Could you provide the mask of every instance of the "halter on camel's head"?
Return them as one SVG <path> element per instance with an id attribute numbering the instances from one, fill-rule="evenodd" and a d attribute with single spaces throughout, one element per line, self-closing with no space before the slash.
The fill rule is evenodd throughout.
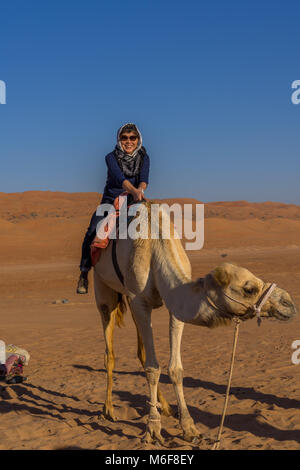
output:
<path id="1" fill-rule="evenodd" d="M 290 296 L 285 290 L 279 288 L 273 283 L 266 283 L 256 277 L 248 270 L 228 263 L 224 263 L 206 276 L 203 281 L 205 294 L 208 302 L 215 310 L 217 315 L 221 318 L 228 319 L 234 319 L 236 323 L 229 375 L 222 416 L 217 438 L 212 448 L 214 450 L 218 449 L 220 445 L 222 431 L 229 398 L 231 381 L 232 375 L 240 322 L 256 316 L 259 325 L 262 317 L 272 317 L 282 321 L 286 321 L 297 315 L 297 309 Z"/>
<path id="2" fill-rule="evenodd" d="M 243 321 L 256 316 L 260 325 L 261 317 L 275 318 L 282 321 L 286 321 L 294 317 L 297 312 L 296 306 L 288 293 L 284 290 L 279 288 L 273 283 L 266 283 L 256 277 L 248 270 L 229 263 L 223 263 L 204 278 L 204 287 L 207 299 L 211 306 L 218 312 L 220 316 L 230 318 L 237 318 Z"/>

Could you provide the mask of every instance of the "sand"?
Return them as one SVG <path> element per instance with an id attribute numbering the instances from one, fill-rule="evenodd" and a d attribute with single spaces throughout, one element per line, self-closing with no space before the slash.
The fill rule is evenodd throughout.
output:
<path id="1" fill-rule="evenodd" d="M 75 294 L 81 243 L 91 215 L 101 198 L 97 193 L 59 193 L 31 192 L 8 194 L 0 193 L 0 255 L 1 339 L 27 349 L 31 355 L 29 366 L 25 368 L 26 383 L 12 386 L 0 385 L 0 449 L 158 449 L 142 442 L 147 416 L 148 390 L 144 373 L 136 357 L 136 333 L 130 314 L 125 315 L 125 327 L 115 331 L 116 369 L 114 375 L 113 397 L 118 421 L 110 422 L 102 417 L 106 385 L 106 374 L 103 363 L 104 343 L 101 322 L 94 300 L 92 281 L 88 296 Z M 300 339 L 300 315 L 293 321 L 286 324 L 265 320 L 259 328 L 254 319 L 241 325 L 230 399 L 221 447 L 225 449 L 300 449 L 300 399 L 299 388 L 300 366 L 292 363 L 292 342 Z M 188 253 L 192 264 L 194 279 L 205 274 L 223 261 L 235 262 L 248 268 L 255 274 L 288 290 L 299 306 L 300 302 L 300 206 L 275 203 L 254 204 L 238 201 L 205 204 L 205 242 L 203 250 Z M 218 429 L 227 381 L 234 327 L 224 327 L 212 330 L 186 324 L 182 344 L 185 395 L 191 415 L 205 438 L 198 446 L 184 441 L 177 418 L 162 417 L 162 433 L 166 443 L 160 449 L 209 449 Z M 162 370 L 160 387 L 176 411 L 175 395 L 167 374 L 169 352 L 168 337 L 168 313 L 164 307 L 154 311 L 152 316 L 156 348 Z M 66 298 L 68 303 L 59 303 Z"/>

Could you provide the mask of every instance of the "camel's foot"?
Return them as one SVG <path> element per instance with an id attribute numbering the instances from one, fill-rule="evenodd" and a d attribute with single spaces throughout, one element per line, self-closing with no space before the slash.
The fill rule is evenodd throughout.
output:
<path id="1" fill-rule="evenodd" d="M 202 436 L 200 432 L 196 427 L 192 419 L 192 418 L 189 417 L 181 421 L 181 425 L 183 430 L 183 439 L 194 444 L 199 444 L 201 440 Z"/>
<path id="2" fill-rule="evenodd" d="M 117 421 L 117 418 L 114 412 L 114 409 L 112 404 L 105 403 L 103 409 L 103 416 L 107 419 L 108 419 L 112 421 Z"/>
<path id="3" fill-rule="evenodd" d="M 159 419 L 153 419 L 152 421 L 150 417 L 149 420 L 147 424 L 146 433 L 143 439 L 144 442 L 149 443 L 159 443 L 163 445 L 164 441 L 161 435 L 161 423 Z"/>

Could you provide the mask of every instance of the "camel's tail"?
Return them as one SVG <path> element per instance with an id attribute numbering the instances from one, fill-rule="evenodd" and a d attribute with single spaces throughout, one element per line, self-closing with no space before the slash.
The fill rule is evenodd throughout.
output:
<path id="1" fill-rule="evenodd" d="M 117 307 L 116 308 L 116 312 L 115 321 L 117 326 L 120 327 L 124 326 L 124 318 L 123 320 L 124 314 L 125 314 L 127 309 L 124 296 L 123 296 L 120 294 L 119 294 Z"/>

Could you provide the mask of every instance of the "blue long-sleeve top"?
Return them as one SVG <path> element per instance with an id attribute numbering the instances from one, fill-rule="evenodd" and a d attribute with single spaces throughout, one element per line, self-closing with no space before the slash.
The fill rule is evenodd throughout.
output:
<path id="1" fill-rule="evenodd" d="M 112 204 L 116 197 L 118 197 L 124 190 L 122 186 L 125 179 L 129 181 L 134 186 L 137 188 L 141 182 L 143 182 L 148 184 L 149 178 L 150 160 L 147 154 L 144 155 L 139 174 L 134 177 L 125 177 L 119 165 L 115 156 L 114 151 L 105 156 L 105 159 L 108 171 L 107 174 L 107 179 L 102 198 L 102 203 L 110 203 Z"/>

